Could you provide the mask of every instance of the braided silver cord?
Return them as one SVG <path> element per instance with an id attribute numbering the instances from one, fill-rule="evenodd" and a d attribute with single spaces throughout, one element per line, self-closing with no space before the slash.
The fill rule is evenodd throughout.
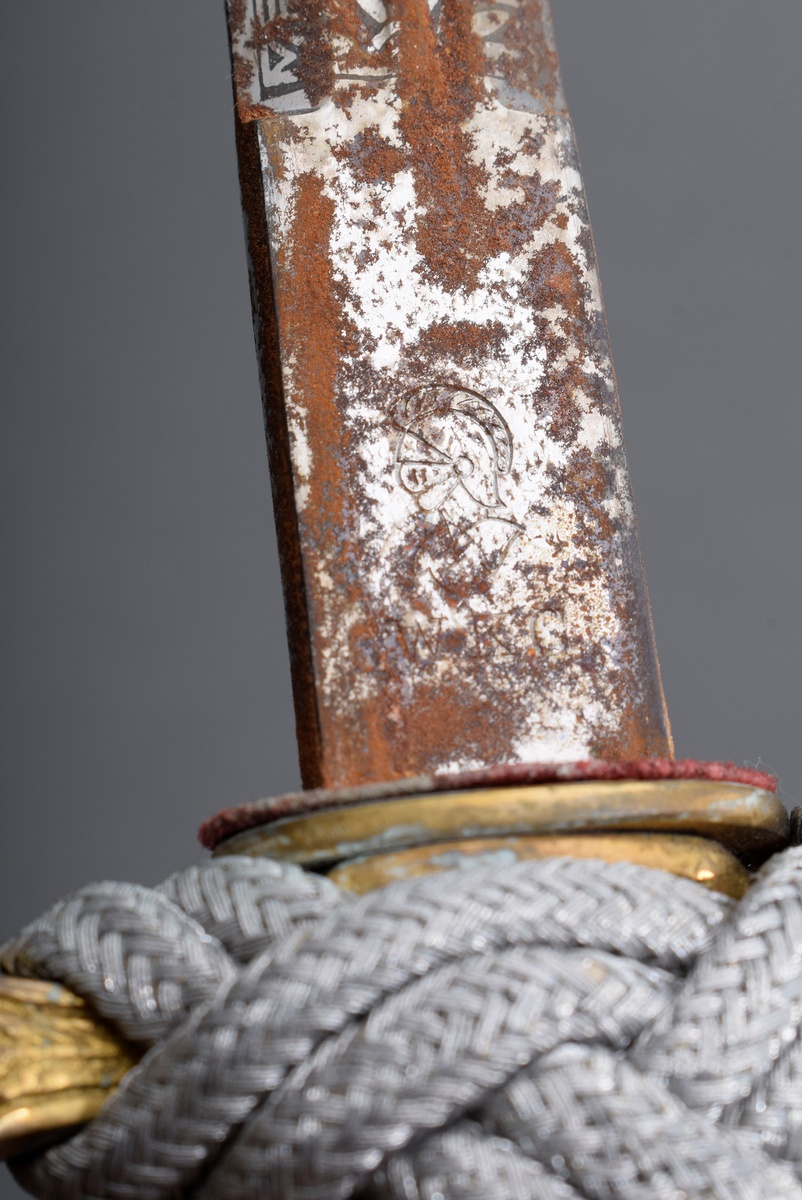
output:
<path id="1" fill-rule="evenodd" d="M 164 1037 L 187 1013 L 216 992 L 218 985 L 236 975 L 236 966 L 219 941 L 158 891 L 130 884 L 101 883 L 89 885 L 57 902 L 51 910 L 29 926 L 0 953 L 0 966 L 5 973 L 59 980 L 93 1003 L 99 1013 L 117 1027 L 131 1041 L 150 1044 Z"/>
<path id="2" fill-rule="evenodd" d="M 298 867 L 265 859 L 228 857 L 192 866 L 171 876 L 157 889 L 220 941 L 232 957 L 241 963 L 246 963 L 292 931 L 319 921 L 330 912 L 347 906 L 353 897 L 324 877 L 306 872 Z"/>
<path id="3" fill-rule="evenodd" d="M 767 1153 L 790 1164 L 798 1176 L 802 1179 L 802 1042 L 797 1038 L 779 1058 L 769 1075 L 760 1080 L 745 1101 L 724 1112 L 722 1121 L 748 1128 L 758 1134 Z"/>
<path id="4" fill-rule="evenodd" d="M 447 964 L 372 1010 L 366 1021 L 327 1041 L 288 1078 L 235 1142 L 226 1158 L 198 1194 L 210 1200 L 228 1200 L 246 1194 L 310 1200 L 325 1196 L 340 1200 L 354 1195 L 392 1151 L 405 1148 L 420 1132 L 438 1128 L 481 1103 L 537 1055 L 566 1039 L 597 1038 L 624 1046 L 662 1008 L 670 977 L 666 972 L 598 951 L 554 951 L 549 948 L 515 947 Z M 256 1164 L 262 1184 L 253 1190 Z"/>
<path id="5" fill-rule="evenodd" d="M 191 1186 L 219 1153 L 224 1120 L 238 1125 L 292 1067 L 304 1061 L 327 1035 L 345 1028 L 379 1001 L 440 962 L 507 944 L 596 945 L 632 958 L 688 964 L 697 950 L 709 943 L 730 902 L 682 879 L 667 907 L 665 875 L 624 864 L 614 872 L 570 860 L 514 866 L 501 880 L 489 871 L 468 871 L 395 885 L 335 913 L 310 930 L 281 941 L 273 953 L 255 961 L 211 1008 L 159 1046 L 158 1061 L 133 1074 L 105 1111 L 104 1120 L 46 1157 L 39 1169 L 72 1182 L 74 1195 L 126 1195 L 128 1187 L 155 1198 Z M 243 1155 L 248 1150 L 250 1126 L 239 1132 Z M 196 1158 L 187 1162 L 185 1141 L 195 1145 Z"/>
<path id="6" fill-rule="evenodd" d="M 718 1118 L 725 1107 L 743 1101 L 762 1077 L 769 1074 L 785 1048 L 798 1041 L 802 1016 L 802 918 L 798 852 L 790 852 L 775 859 L 758 886 L 749 890 L 709 952 L 698 959 L 684 987 L 634 1049 L 633 1061 L 668 1081 L 672 1089 L 689 1105 Z"/>
<path id="7" fill-rule="evenodd" d="M 456 1200 L 484 1200 L 496 1196 L 509 1200 L 575 1200 L 580 1195 L 566 1182 L 550 1172 L 538 1162 L 521 1153 L 512 1142 L 489 1134 L 480 1124 L 465 1120 L 432 1135 L 413 1153 L 393 1155 L 385 1168 L 375 1174 L 373 1182 L 363 1194 L 365 1200 L 434 1200 L 438 1196 Z"/>
<path id="8" fill-rule="evenodd" d="M 276 863 L 232 858 L 201 865 L 168 880 L 159 899 L 226 948 L 224 979 L 213 995 L 188 992 L 183 1017 L 172 1010 L 173 1032 L 158 1043 L 87 1130 L 17 1169 L 24 1184 L 41 1196 L 101 1198 L 233 1197 L 330 1198 L 366 1194 L 400 1199 L 541 1196 L 799 1197 L 802 1189 L 793 1172 L 765 1155 L 798 1160 L 798 1117 L 787 1109 L 788 1096 L 798 1094 L 799 952 L 802 858 L 792 850 L 774 860 L 740 906 L 685 880 L 630 865 L 564 860 L 519 864 L 501 875 L 481 868 L 410 880 L 354 901 L 325 880 Z M 42 974 L 53 968 L 53 941 L 64 920 L 61 910 L 35 923 L 2 958 L 33 973 L 37 939 L 50 948 Z M 724 1056 L 738 1083 L 711 1106 L 711 1065 Z M 738 992 L 731 1001 L 717 992 L 723 979 Z M 100 929 L 94 910 L 81 925 Z M 131 1005 L 143 1007 L 132 986 Z"/>
<path id="9" fill-rule="evenodd" d="M 758 1140 L 740 1136 L 690 1110 L 654 1078 L 634 1068 L 623 1054 L 598 1046 L 565 1044 L 543 1058 L 536 1068 L 523 1071 L 493 1097 L 483 1111 L 483 1121 L 496 1132 L 526 1147 L 535 1135 L 538 1156 L 578 1188 L 580 1194 L 612 1200 L 651 1200 L 655 1197 L 685 1196 L 715 1200 L 754 1200 L 800 1194 L 794 1173 L 767 1162 Z"/>
<path id="10" fill-rule="evenodd" d="M 119 1028 L 129 1040 L 150 1044 L 163 1038 L 202 1002 L 214 994 L 222 981 L 235 978 L 239 967 L 290 931 L 318 921 L 332 910 L 346 907 L 350 897 L 325 878 L 267 860 L 227 859 L 192 866 L 175 874 L 153 891 L 137 885 L 105 882 L 89 885 L 62 899 L 0 951 L 0 968 L 7 973 L 59 980 L 93 1003 L 100 1014 Z"/>

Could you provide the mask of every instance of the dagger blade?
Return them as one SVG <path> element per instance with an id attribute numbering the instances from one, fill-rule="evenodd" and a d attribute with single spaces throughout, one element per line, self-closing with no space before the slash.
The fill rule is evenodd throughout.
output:
<path id="1" fill-rule="evenodd" d="M 548 6 L 541 0 L 507 2 L 335 0 L 324 11 L 308 0 L 232 0 L 229 6 L 241 179 L 290 642 L 304 786 L 336 787 L 504 763 L 670 755 L 671 743 L 643 575 L 595 255 L 571 124 L 563 98 Z"/>

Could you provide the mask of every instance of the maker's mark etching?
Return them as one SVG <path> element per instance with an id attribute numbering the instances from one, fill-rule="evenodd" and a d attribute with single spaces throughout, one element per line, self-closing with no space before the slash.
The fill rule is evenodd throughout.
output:
<path id="1" fill-rule="evenodd" d="M 451 384 L 434 384 L 413 389 L 396 405 L 392 418 L 397 434 L 394 468 L 396 482 L 414 499 L 424 518 L 419 528 L 415 552 L 420 571 L 432 578 L 443 592 L 459 597 L 482 591 L 524 531 L 522 525 L 504 514 L 507 507 L 500 485 L 510 488 L 514 448 L 510 428 L 500 411 L 490 400 L 469 388 Z"/>
<path id="2" fill-rule="evenodd" d="M 433 385 L 410 392 L 397 406 L 393 415 L 393 424 L 400 434 L 396 448 L 395 467 L 396 479 L 426 513 L 440 510 L 452 497 L 491 511 L 505 506 L 499 492 L 499 478 L 511 473 L 513 454 L 512 436 L 508 425 L 496 407 L 481 395 L 468 389 L 449 385 Z"/>

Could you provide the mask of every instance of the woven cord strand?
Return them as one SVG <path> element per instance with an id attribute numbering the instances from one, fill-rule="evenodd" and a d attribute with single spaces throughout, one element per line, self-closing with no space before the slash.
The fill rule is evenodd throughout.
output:
<path id="1" fill-rule="evenodd" d="M 323 878 L 269 860 L 220 859 L 180 872 L 155 891 L 124 885 L 93 885 L 60 902 L 0 953 L 4 970 L 60 979 L 86 996 L 104 1017 L 152 1048 L 92 1123 L 64 1144 L 14 1165 L 18 1179 L 37 1196 L 72 1200 L 232 1200 L 236 1197 L 324 1200 L 361 1196 L 376 1200 L 566 1200 L 570 1197 L 747 1200 L 802 1197 L 796 1166 L 802 1157 L 800 1018 L 802 1007 L 802 850 L 776 855 L 739 905 L 686 880 L 638 866 L 563 859 L 517 864 L 502 874 L 481 867 L 405 881 L 356 900 Z"/>
<path id="2" fill-rule="evenodd" d="M 347 1028 L 379 1002 L 441 962 L 507 944 L 597 945 L 640 961 L 655 959 L 676 967 L 709 941 L 729 902 L 687 882 L 679 892 L 685 903 L 667 914 L 663 874 L 625 867 L 616 873 L 582 869 L 584 864 L 565 861 L 512 868 L 501 882 L 487 871 L 438 876 L 386 889 L 279 943 L 240 977 L 228 992 L 158 1048 L 158 1061 L 146 1072 L 134 1073 L 105 1112 L 105 1120 L 48 1157 L 45 1169 L 72 1181 L 73 1195 L 126 1195 L 136 1187 L 140 1196 L 179 1195 L 209 1169 L 227 1136 L 222 1123 L 238 1124 L 326 1037 Z M 248 1152 L 251 1126 L 240 1131 L 241 1155 Z M 223 1175 L 241 1180 L 235 1160 Z M 187 1161 L 186 1142 L 195 1146 L 195 1159 Z"/>

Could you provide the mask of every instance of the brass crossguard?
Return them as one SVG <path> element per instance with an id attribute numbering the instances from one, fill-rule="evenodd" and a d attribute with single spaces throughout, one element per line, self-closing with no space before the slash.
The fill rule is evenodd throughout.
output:
<path id="1" fill-rule="evenodd" d="M 0 1157 L 7 1158 L 35 1147 L 43 1141 L 52 1140 L 54 1130 L 63 1136 L 68 1130 L 91 1119 L 128 1069 L 141 1055 L 101 1021 L 89 1005 L 59 984 L 0 975 Z"/>

